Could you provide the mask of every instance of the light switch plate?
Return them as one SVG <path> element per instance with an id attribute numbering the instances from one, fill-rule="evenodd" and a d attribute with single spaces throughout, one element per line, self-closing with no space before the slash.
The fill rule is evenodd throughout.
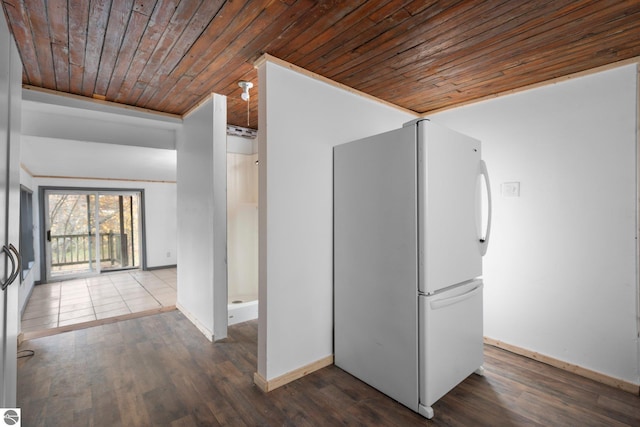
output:
<path id="1" fill-rule="evenodd" d="M 504 182 L 506 183 L 502 183 L 501 190 L 502 196 L 505 197 L 520 197 L 520 183 L 518 182 Z"/>

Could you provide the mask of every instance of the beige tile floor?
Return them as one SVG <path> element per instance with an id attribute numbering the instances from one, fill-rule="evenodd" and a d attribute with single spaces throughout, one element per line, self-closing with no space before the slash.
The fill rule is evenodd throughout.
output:
<path id="1" fill-rule="evenodd" d="M 27 333 L 110 318 L 165 307 L 176 306 L 176 268 L 148 271 L 131 271 L 105 274 L 95 277 L 74 279 L 35 286 L 22 317 L 22 332 Z"/>

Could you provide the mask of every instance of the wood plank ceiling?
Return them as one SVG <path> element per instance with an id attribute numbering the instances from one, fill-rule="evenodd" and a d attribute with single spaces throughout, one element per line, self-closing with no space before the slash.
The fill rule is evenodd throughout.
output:
<path id="1" fill-rule="evenodd" d="M 413 111 L 424 113 L 460 104 L 491 95 L 627 59 L 640 56 L 640 0 L 535 0 L 432 1 L 420 0 L 103 0 L 1 0 L 24 63 L 23 84 L 181 115 L 213 91 L 228 96 L 228 123 L 241 126 L 257 128 L 257 73 L 252 64 L 264 52 L 361 91 Z M 253 81 L 249 123 L 246 103 L 240 99 L 239 80 Z"/>

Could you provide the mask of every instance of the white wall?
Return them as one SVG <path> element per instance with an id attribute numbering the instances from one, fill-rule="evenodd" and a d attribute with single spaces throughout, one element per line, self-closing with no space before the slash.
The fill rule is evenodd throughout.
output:
<path id="1" fill-rule="evenodd" d="M 259 133 L 260 184 L 260 248 L 258 373 L 263 379 L 270 380 L 332 355 L 333 304 L 332 173 L 332 146 L 399 127 L 415 116 L 314 79 L 269 61 L 259 67 L 260 94 Z"/>
<path id="2" fill-rule="evenodd" d="M 492 338 L 640 385 L 638 332 L 636 321 L 636 161 L 637 79 L 636 66 L 632 65 L 435 114 L 431 119 L 482 140 L 484 158 L 488 166 L 494 198 L 494 216 L 493 233 L 484 265 L 485 291 L 485 335 Z M 501 183 L 520 181 L 521 197 L 501 197 Z"/>
<path id="3" fill-rule="evenodd" d="M 258 149 L 257 142 L 257 138 L 253 138 L 243 137 L 235 135 L 227 135 L 227 152 L 230 153 L 251 155 L 253 154 L 257 154 Z"/>
<path id="4" fill-rule="evenodd" d="M 146 239 L 147 268 L 154 268 L 177 265 L 177 186 L 175 182 L 141 182 L 140 188 L 145 189 L 145 217 Z"/>
<path id="5" fill-rule="evenodd" d="M 179 134 L 177 143 L 178 221 L 178 272 L 177 307 L 211 340 L 226 337 L 227 316 L 226 247 L 226 97 L 215 95 L 184 118 L 183 130 Z"/>

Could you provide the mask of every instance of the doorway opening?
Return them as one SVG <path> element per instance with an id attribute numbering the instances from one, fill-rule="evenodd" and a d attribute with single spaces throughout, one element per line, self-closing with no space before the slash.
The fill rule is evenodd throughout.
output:
<path id="1" fill-rule="evenodd" d="M 49 188 L 42 191 L 42 217 L 44 221 L 44 267 L 47 282 L 97 275 L 103 272 L 132 269 L 144 268 L 143 211 L 143 190 L 106 190 Z"/>
<path id="2" fill-rule="evenodd" d="M 258 161 L 257 146 L 255 139 L 227 136 L 227 272 L 228 326 L 258 317 Z"/>

